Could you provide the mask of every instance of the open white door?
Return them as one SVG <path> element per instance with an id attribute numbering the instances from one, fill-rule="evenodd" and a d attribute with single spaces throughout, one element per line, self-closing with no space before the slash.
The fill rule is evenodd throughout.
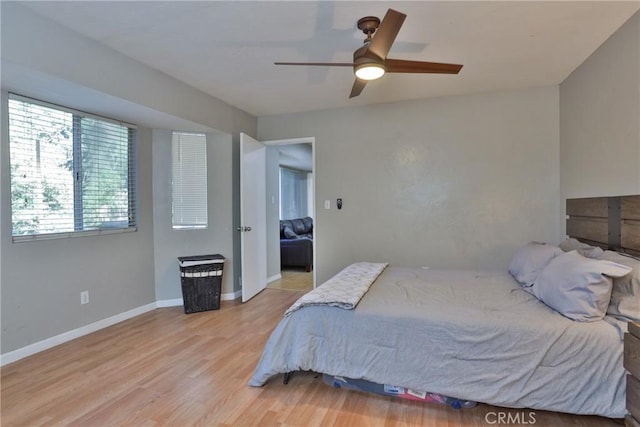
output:
<path id="1" fill-rule="evenodd" d="M 266 149 L 265 145 L 241 132 L 240 137 L 240 182 L 241 204 L 240 209 L 241 255 L 242 301 L 246 302 L 265 288 L 267 283 L 266 223 L 266 188 L 265 179 Z"/>

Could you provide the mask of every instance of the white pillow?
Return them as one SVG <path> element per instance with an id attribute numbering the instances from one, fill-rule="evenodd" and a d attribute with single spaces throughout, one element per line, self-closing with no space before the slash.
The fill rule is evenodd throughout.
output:
<path id="1" fill-rule="evenodd" d="M 612 277 L 623 277 L 631 271 L 629 267 L 609 261 L 596 260 L 584 257 L 576 251 L 570 251 L 558 256 L 551 260 L 538 277 L 533 287 L 533 294 L 540 300 L 561 314 L 571 319 L 584 322 L 600 320 L 604 317 L 610 300 L 612 288 Z"/>
<path id="2" fill-rule="evenodd" d="M 632 272 L 622 277 L 613 279 L 613 288 L 607 314 L 629 321 L 636 321 L 640 322 L 640 260 L 612 251 L 605 251 L 601 259 L 618 263 L 633 268 Z"/>
<path id="3" fill-rule="evenodd" d="M 544 244 L 544 243 L 531 242 L 526 245 L 518 249 L 514 254 L 509 265 L 509 272 L 525 290 L 533 285 L 533 284 L 546 265 L 554 258 L 564 253 L 559 247 Z"/>

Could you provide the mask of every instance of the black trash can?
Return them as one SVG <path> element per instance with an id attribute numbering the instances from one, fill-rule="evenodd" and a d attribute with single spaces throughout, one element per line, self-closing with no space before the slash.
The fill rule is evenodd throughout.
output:
<path id="1" fill-rule="evenodd" d="M 225 258 L 219 254 L 205 255 L 178 257 L 180 268 L 181 283 L 183 298 L 184 311 L 186 314 L 219 309 L 220 307 L 222 276 Z"/>

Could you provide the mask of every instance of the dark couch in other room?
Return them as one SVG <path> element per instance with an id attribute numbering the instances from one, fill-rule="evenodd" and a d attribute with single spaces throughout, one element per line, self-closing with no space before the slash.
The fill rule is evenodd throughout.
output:
<path id="1" fill-rule="evenodd" d="M 292 266 L 305 267 L 306 271 L 311 272 L 313 265 L 313 220 L 309 217 L 286 220 L 280 220 L 280 239 L 281 261 L 281 266 Z"/>

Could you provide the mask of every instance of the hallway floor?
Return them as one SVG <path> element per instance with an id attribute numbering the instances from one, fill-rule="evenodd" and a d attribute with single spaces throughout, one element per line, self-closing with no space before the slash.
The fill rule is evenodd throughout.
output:
<path id="1" fill-rule="evenodd" d="M 271 282 L 266 288 L 300 291 L 309 291 L 313 289 L 313 272 L 306 272 L 304 268 L 291 268 L 281 270 L 281 279 Z"/>

